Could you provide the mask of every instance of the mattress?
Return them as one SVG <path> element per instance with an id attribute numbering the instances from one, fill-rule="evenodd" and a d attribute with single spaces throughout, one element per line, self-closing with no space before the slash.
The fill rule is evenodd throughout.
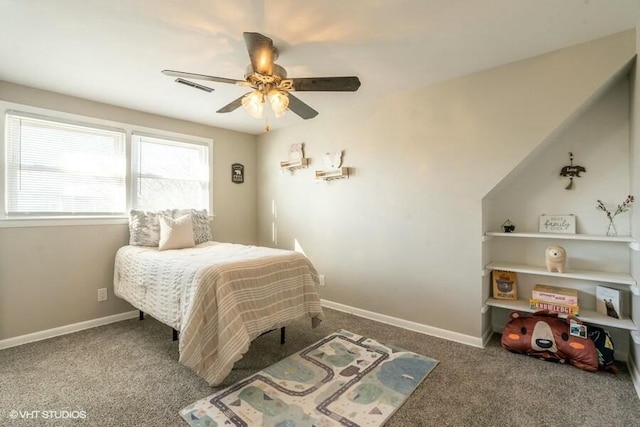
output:
<path id="1" fill-rule="evenodd" d="M 317 290 L 318 274 L 311 262 L 301 253 L 272 248 L 213 242 L 206 242 L 193 248 L 161 251 L 154 247 L 126 246 L 119 249 L 116 255 L 114 274 L 114 293 L 160 321 L 180 331 L 180 362 L 193 369 L 211 385 L 216 385 L 223 381 L 235 363 L 248 349 L 251 341 L 265 331 L 281 327 L 295 320 L 309 318 L 314 327 L 324 319 Z"/>

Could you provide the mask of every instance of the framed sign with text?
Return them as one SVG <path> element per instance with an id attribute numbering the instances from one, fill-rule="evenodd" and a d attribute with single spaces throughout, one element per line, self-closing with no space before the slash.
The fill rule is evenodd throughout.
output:
<path id="1" fill-rule="evenodd" d="M 232 173 L 231 179 L 233 183 L 243 183 L 244 181 L 244 165 L 237 163 L 235 163 L 231 165 Z"/>
<path id="2" fill-rule="evenodd" d="M 544 233 L 553 233 L 576 234 L 576 218 L 574 214 L 560 215 L 548 215 L 544 214 L 540 215 L 539 224 L 539 232 Z"/>

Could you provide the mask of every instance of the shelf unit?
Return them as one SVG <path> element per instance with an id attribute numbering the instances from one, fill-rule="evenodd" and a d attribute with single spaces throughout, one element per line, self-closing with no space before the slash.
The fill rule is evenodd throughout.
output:
<path id="1" fill-rule="evenodd" d="M 306 158 L 302 157 L 302 158 L 295 160 L 284 161 L 280 162 L 280 168 L 283 170 L 289 170 L 291 171 L 296 169 L 307 168 L 308 162 L 308 158 Z"/>
<path id="2" fill-rule="evenodd" d="M 348 167 L 341 167 L 335 170 L 323 171 L 315 171 L 315 176 L 316 180 L 324 180 L 326 181 L 331 180 L 349 178 L 349 171 Z"/>
<path id="3" fill-rule="evenodd" d="M 566 270 L 562 273 L 547 271 L 546 267 L 506 262 L 491 262 L 486 267 L 487 270 L 505 270 L 520 273 L 575 279 L 627 285 L 631 288 L 638 288 L 635 280 L 628 273 L 615 273 L 587 270 Z M 640 295 L 640 291 L 633 294 Z"/>
<path id="4" fill-rule="evenodd" d="M 601 314 L 593 310 L 587 310 L 580 308 L 580 314 L 577 318 L 586 323 L 591 323 L 635 331 L 637 326 L 629 319 L 618 319 Z M 535 309 L 531 309 L 528 302 L 524 300 L 502 300 L 490 298 L 486 301 L 486 305 L 500 308 L 532 313 L 536 311 Z M 558 315 L 562 318 L 566 318 L 566 315 Z"/>
<path id="5" fill-rule="evenodd" d="M 493 261 L 485 266 L 485 275 L 491 270 L 503 270 L 526 274 L 564 278 L 608 283 L 628 286 L 631 293 L 635 295 L 640 295 L 640 287 L 629 273 L 616 273 L 599 271 L 570 269 L 560 273 L 547 271 L 546 267 L 519 263 Z M 502 232 L 486 232 L 483 237 L 483 243 L 495 237 L 503 238 L 547 239 L 570 240 L 600 242 L 627 243 L 631 249 L 638 250 L 638 243 L 632 236 L 618 236 L 614 237 L 598 235 L 541 233 L 531 232 L 508 233 Z M 577 317 L 584 322 L 613 327 L 637 332 L 637 327 L 630 318 L 617 319 L 603 315 L 593 310 L 581 309 L 581 314 Z M 527 312 L 535 312 L 535 309 L 530 309 L 528 300 L 501 300 L 493 298 L 488 298 L 484 306 Z"/>
<path id="6" fill-rule="evenodd" d="M 525 238 L 553 239 L 570 240 L 600 241 L 607 242 L 633 243 L 637 241 L 632 236 L 614 236 L 616 237 L 600 235 L 574 234 L 546 233 L 528 232 L 520 233 L 522 232 L 513 232 L 509 233 L 501 232 L 486 232 L 483 240 L 487 240 L 492 237 L 502 237 Z"/>

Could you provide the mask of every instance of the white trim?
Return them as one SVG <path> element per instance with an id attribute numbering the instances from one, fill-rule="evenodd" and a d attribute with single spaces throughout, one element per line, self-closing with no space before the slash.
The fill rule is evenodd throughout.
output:
<path id="1" fill-rule="evenodd" d="M 56 121 L 79 124 L 104 129 L 125 131 L 125 149 L 126 173 L 125 184 L 127 189 L 126 200 L 126 217 L 132 208 L 131 179 L 131 138 L 132 134 L 153 136 L 157 138 L 169 138 L 191 143 L 208 146 L 209 176 L 209 201 L 208 212 L 214 212 L 214 195 L 213 191 L 214 181 L 214 151 L 215 141 L 210 137 L 187 134 L 125 122 L 103 119 L 99 117 L 66 112 L 7 101 L 0 99 L 0 139 L 5 138 L 6 123 L 6 112 L 11 111 L 30 116 L 43 117 Z M 40 226 L 65 226 L 88 225 L 123 224 L 128 223 L 123 220 L 102 219 L 98 217 L 89 219 L 74 218 L 68 219 L 59 216 L 44 218 L 9 218 L 0 208 L 0 228 L 6 228 Z M 6 203 L 5 173 L 0 173 L 0 207 L 4 207 Z M 5 143 L 0 141 L 0 171 L 5 163 Z"/>
<path id="2" fill-rule="evenodd" d="M 351 314 L 379 322 L 421 333 L 476 347 L 483 348 L 483 339 L 467 335 L 422 324 L 398 318 L 377 313 L 346 305 L 322 299 L 321 300 L 322 306 Z"/>
<path id="3" fill-rule="evenodd" d="M 129 219 L 128 216 L 106 217 L 96 217 L 80 216 L 78 217 L 28 217 L 0 218 L 0 228 L 15 228 L 38 227 L 76 226 L 111 225 L 128 224 Z"/>
<path id="4" fill-rule="evenodd" d="M 640 399 L 640 372 L 635 364 L 634 359 L 633 357 L 629 357 L 628 361 L 628 365 L 630 373 L 630 376 L 635 389 L 638 396 Z"/>
<path id="5" fill-rule="evenodd" d="M 486 347 L 489 341 L 492 337 L 494 333 L 493 329 L 488 327 L 482 337 L 483 347 Z"/>
<path id="6" fill-rule="evenodd" d="M 84 127 L 106 131 L 112 133 L 124 134 L 125 130 L 121 127 L 107 126 L 91 123 L 92 118 L 88 121 L 84 121 L 76 119 L 72 119 L 56 117 L 57 112 L 53 111 L 51 112 L 55 115 L 39 114 L 18 110 L 6 109 L 5 114 L 20 118 L 24 118 L 37 120 L 41 122 L 51 122 L 80 127 Z"/>
<path id="7" fill-rule="evenodd" d="M 0 340 L 0 350 L 42 340 L 59 336 L 92 328 L 138 317 L 138 310 L 118 314 L 67 325 L 50 329 L 20 336 L 9 338 L 4 340 Z"/>

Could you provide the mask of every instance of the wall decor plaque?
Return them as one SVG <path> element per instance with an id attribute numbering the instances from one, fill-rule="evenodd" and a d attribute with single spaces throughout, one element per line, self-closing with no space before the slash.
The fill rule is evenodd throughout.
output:
<path id="1" fill-rule="evenodd" d="M 574 214 L 558 215 L 550 215 L 542 214 L 539 219 L 539 232 L 546 233 L 576 234 L 576 218 Z"/>
<path id="2" fill-rule="evenodd" d="M 235 163 L 231 165 L 232 173 L 231 179 L 233 183 L 237 183 L 239 184 L 244 182 L 244 165 L 237 163 Z"/>

